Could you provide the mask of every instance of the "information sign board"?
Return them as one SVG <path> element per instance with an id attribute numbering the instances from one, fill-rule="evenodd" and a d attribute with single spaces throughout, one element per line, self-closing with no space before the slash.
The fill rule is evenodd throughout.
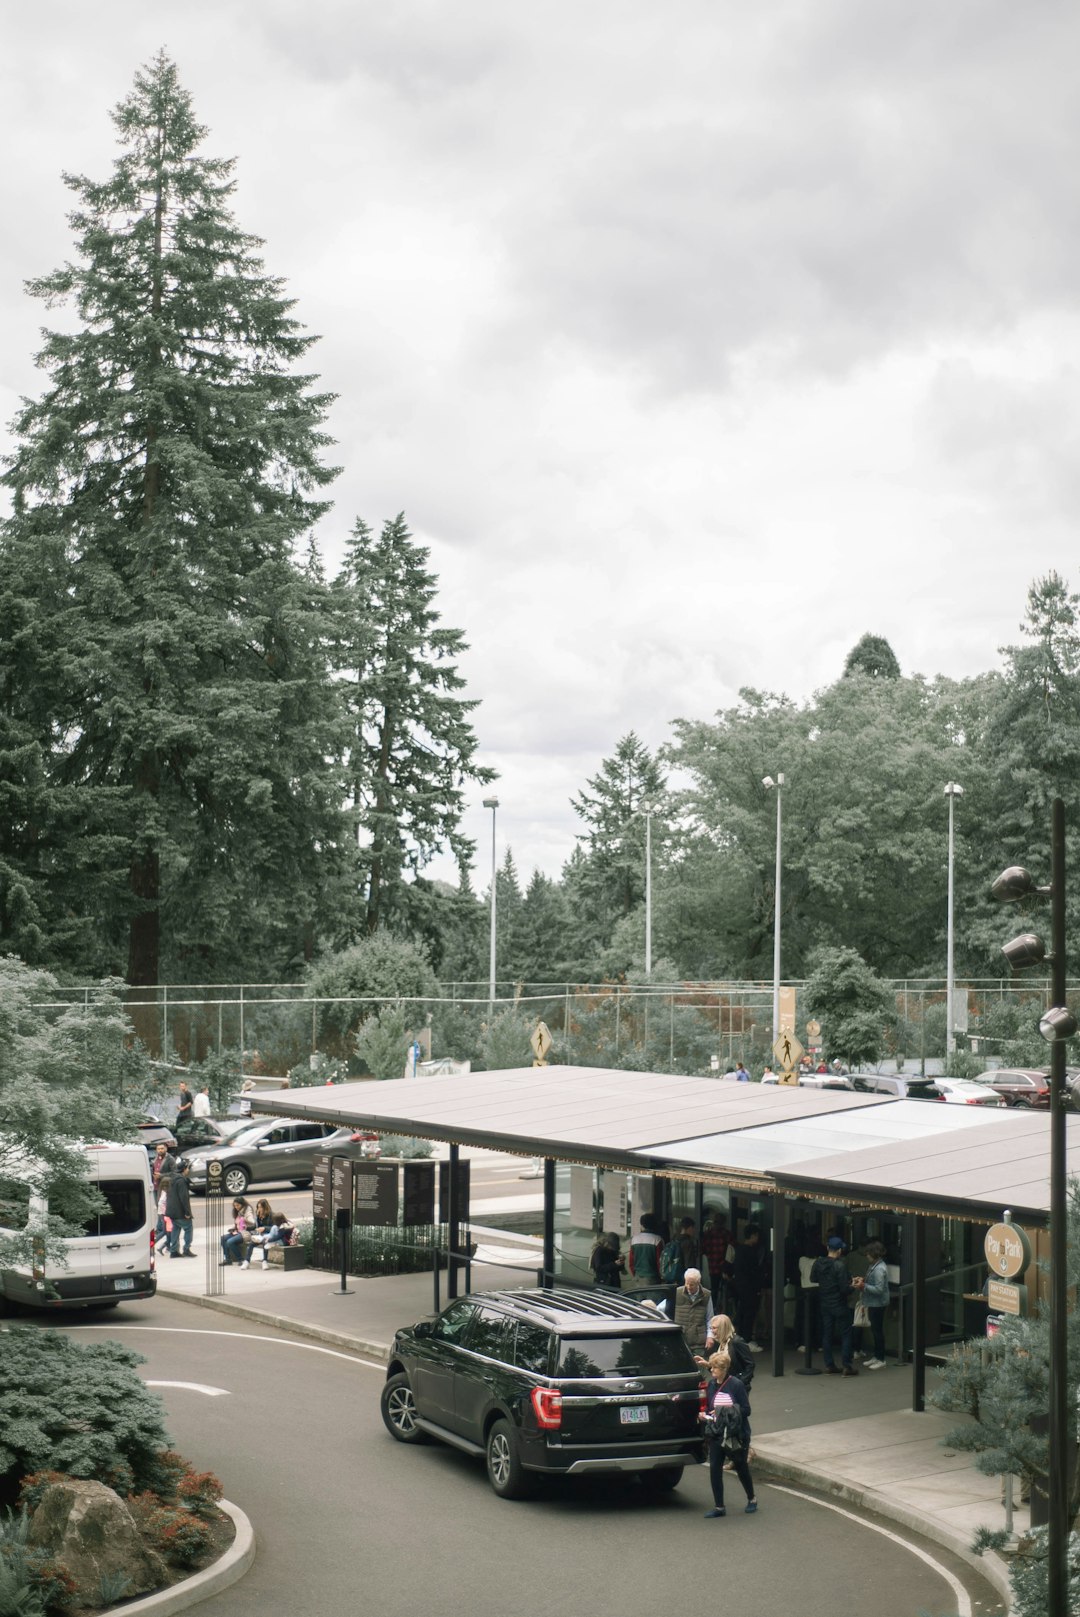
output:
<path id="1" fill-rule="evenodd" d="M 353 1173 L 353 1204 L 356 1222 L 363 1225 L 396 1225 L 398 1221 L 399 1198 L 398 1167 L 396 1163 L 381 1164 L 368 1161 L 349 1163 Z"/>
<path id="2" fill-rule="evenodd" d="M 403 1222 L 407 1225 L 429 1225 L 435 1223 L 435 1200 L 436 1166 L 433 1161 L 406 1161 L 403 1168 Z"/>

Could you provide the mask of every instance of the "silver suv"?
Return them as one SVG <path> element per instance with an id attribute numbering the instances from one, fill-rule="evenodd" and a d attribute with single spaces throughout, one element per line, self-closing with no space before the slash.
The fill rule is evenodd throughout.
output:
<path id="1" fill-rule="evenodd" d="M 181 1157 L 190 1164 L 190 1182 L 193 1189 L 206 1190 L 208 1162 L 217 1161 L 222 1164 L 222 1186 L 233 1197 L 244 1194 L 250 1184 L 289 1182 L 302 1189 L 313 1181 L 315 1154 L 331 1149 L 343 1155 L 360 1154 L 358 1145 L 353 1143 L 354 1130 L 324 1123 L 265 1118 L 253 1122 L 227 1142 L 217 1146 L 199 1146 L 183 1151 Z"/>

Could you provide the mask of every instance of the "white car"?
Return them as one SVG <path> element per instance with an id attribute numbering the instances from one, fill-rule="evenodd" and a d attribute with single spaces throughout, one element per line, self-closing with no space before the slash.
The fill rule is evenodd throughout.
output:
<path id="1" fill-rule="evenodd" d="M 978 1082 L 941 1076 L 929 1081 L 929 1087 L 937 1091 L 940 1098 L 947 1103 L 984 1106 L 1003 1107 L 1007 1104 L 1003 1098 L 983 1084 Z"/>
<path id="2" fill-rule="evenodd" d="M 809 1073 L 799 1076 L 798 1083 L 800 1087 L 850 1090 L 854 1087 L 848 1076 L 832 1073 Z M 780 1080 L 779 1075 L 772 1073 L 763 1075 L 761 1082 L 766 1085 L 778 1084 Z"/>

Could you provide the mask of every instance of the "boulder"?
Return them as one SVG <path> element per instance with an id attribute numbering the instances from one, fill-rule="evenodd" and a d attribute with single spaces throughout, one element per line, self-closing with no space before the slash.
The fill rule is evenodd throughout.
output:
<path id="1" fill-rule="evenodd" d="M 78 1603 L 92 1607 L 99 1606 L 102 1579 L 128 1578 L 125 1596 L 141 1595 L 164 1586 L 170 1579 L 164 1560 L 145 1544 L 123 1498 L 98 1481 L 66 1479 L 47 1488 L 29 1524 L 28 1544 L 44 1550 L 65 1569 L 76 1585 Z"/>

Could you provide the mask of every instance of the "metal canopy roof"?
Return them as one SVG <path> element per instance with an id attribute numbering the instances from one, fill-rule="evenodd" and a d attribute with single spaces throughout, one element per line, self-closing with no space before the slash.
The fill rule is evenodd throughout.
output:
<path id="1" fill-rule="evenodd" d="M 662 1157 L 666 1142 L 754 1129 L 785 1119 L 890 1106 L 888 1098 L 850 1092 L 724 1082 L 696 1077 L 553 1065 L 547 1068 L 510 1069 L 448 1077 L 359 1082 L 250 1096 L 253 1110 L 279 1116 L 302 1116 L 409 1135 L 455 1141 L 518 1154 L 622 1164 L 631 1152 Z"/>
<path id="2" fill-rule="evenodd" d="M 775 1175 L 781 1187 L 821 1196 L 831 1189 L 839 1195 L 854 1195 L 928 1211 L 942 1211 L 965 1217 L 998 1216 L 1004 1208 L 1042 1223 L 1049 1213 L 1049 1113 L 1011 1110 L 978 1118 L 963 1117 L 964 1127 L 916 1140 L 900 1141 L 786 1166 Z M 1067 1116 L 1067 1174 L 1080 1177 L 1080 1116 Z"/>
<path id="3" fill-rule="evenodd" d="M 995 1217 L 1004 1206 L 1042 1221 L 1048 1211 L 1049 1116 L 1041 1113 L 928 1104 L 848 1091 L 735 1083 L 675 1075 L 557 1066 L 419 1079 L 368 1081 L 250 1095 L 253 1112 L 313 1119 L 533 1156 L 704 1179 L 826 1199 L 860 1198 L 879 1205 L 972 1218 Z M 1080 1121 L 1069 1119 L 1069 1172 L 1080 1175 Z"/>

